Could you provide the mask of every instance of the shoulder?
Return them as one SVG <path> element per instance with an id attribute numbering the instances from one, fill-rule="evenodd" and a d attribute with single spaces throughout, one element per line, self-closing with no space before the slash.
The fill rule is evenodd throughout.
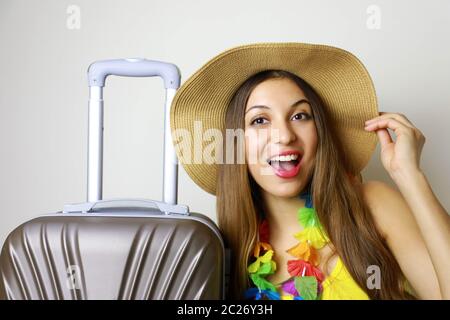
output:
<path id="1" fill-rule="evenodd" d="M 386 200 L 396 197 L 396 189 L 384 182 L 376 180 L 370 180 L 361 184 L 361 188 L 364 199 L 369 206 L 374 206 L 376 207 L 382 204 Z"/>
<path id="2" fill-rule="evenodd" d="M 365 202 L 369 209 L 380 232 L 387 240 L 401 231 L 406 231 L 405 229 L 416 230 L 415 220 L 409 207 L 402 195 L 397 188 L 390 185 L 384 182 L 375 180 L 371 180 L 361 184 L 362 194 Z"/>

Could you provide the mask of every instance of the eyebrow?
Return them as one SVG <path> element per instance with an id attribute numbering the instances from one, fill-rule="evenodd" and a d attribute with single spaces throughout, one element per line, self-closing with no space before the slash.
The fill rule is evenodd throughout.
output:
<path id="1" fill-rule="evenodd" d="M 298 106 L 299 104 L 306 103 L 310 105 L 310 102 L 308 100 L 304 99 L 303 99 L 298 100 L 298 101 L 291 105 L 291 108 Z M 271 108 L 265 105 L 256 105 L 251 107 L 244 113 L 246 114 L 251 110 L 256 108 L 260 108 L 271 109 Z"/>

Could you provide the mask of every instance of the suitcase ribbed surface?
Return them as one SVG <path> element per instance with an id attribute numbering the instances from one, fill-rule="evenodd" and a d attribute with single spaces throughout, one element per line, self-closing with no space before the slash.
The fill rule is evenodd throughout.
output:
<path id="1" fill-rule="evenodd" d="M 222 298 L 223 278 L 223 249 L 215 233 L 204 224 L 195 220 L 134 217 L 94 217 L 52 216 L 34 219 L 16 228 L 6 240 L 2 250 L 0 265 L 0 299 L 218 299 Z"/>

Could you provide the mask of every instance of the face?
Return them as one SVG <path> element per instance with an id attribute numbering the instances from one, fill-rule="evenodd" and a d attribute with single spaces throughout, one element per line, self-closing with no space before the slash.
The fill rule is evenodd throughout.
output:
<path id="1" fill-rule="evenodd" d="M 317 132 L 310 105 L 302 90 L 291 79 L 269 79 L 257 85 L 251 93 L 247 102 L 245 115 L 246 159 L 250 173 L 263 191 L 279 197 L 295 197 L 303 190 L 311 176 L 314 164 L 317 145 Z"/>

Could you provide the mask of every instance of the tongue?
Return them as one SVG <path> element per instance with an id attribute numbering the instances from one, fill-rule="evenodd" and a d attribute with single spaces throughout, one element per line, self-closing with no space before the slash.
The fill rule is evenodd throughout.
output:
<path id="1" fill-rule="evenodd" d="M 280 169 L 284 171 L 289 171 L 295 168 L 296 164 L 296 162 L 294 161 L 274 161 L 273 160 L 272 165 L 275 169 Z"/>

